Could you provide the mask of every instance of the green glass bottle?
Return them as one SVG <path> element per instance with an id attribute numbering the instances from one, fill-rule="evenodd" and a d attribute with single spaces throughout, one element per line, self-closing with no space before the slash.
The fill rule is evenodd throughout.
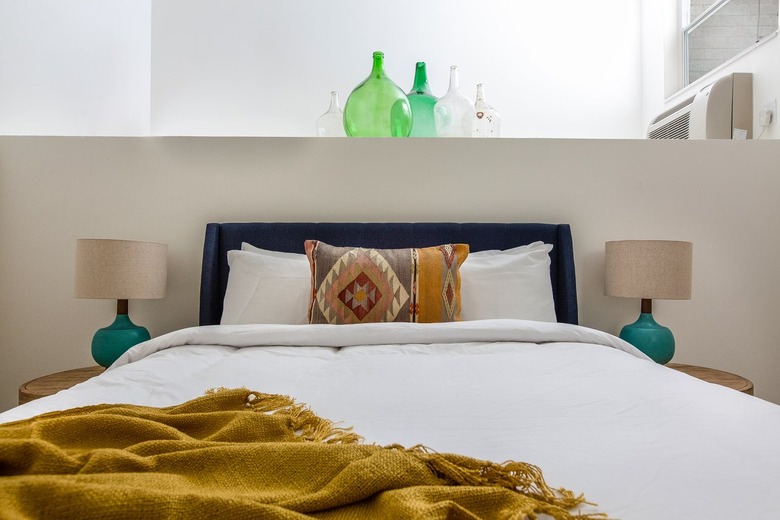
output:
<path id="1" fill-rule="evenodd" d="M 407 95 L 411 107 L 412 117 L 411 137 L 436 137 L 436 130 L 434 116 L 434 107 L 439 98 L 432 95 L 431 90 L 428 84 L 426 66 L 425 62 L 417 62 L 415 72 L 414 83 L 412 89 Z"/>
<path id="2" fill-rule="evenodd" d="M 373 52 L 373 67 L 370 75 L 354 89 L 348 98 L 344 110 L 344 127 L 347 135 L 354 137 L 408 137 L 412 124 L 412 112 L 406 95 L 384 72 L 384 56 L 382 52 Z"/>

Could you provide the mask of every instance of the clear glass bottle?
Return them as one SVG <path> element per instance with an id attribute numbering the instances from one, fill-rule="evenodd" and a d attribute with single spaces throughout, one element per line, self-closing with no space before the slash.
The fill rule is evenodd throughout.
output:
<path id="1" fill-rule="evenodd" d="M 338 91 L 331 91 L 330 96 L 330 105 L 327 111 L 318 118 L 316 122 L 317 137 L 342 137 L 346 136 L 344 125 L 343 113 L 339 105 L 338 95 Z"/>
<path id="2" fill-rule="evenodd" d="M 472 127 L 472 137 L 500 137 L 501 115 L 487 103 L 485 99 L 483 84 L 477 84 L 477 90 L 476 99 L 474 107 L 474 115 Z"/>
<path id="3" fill-rule="evenodd" d="M 348 98 L 344 111 L 344 127 L 347 135 L 355 137 L 408 137 L 412 124 L 412 115 L 408 99 L 405 94 L 386 74 L 384 70 L 384 56 L 382 52 L 373 52 L 373 67 L 370 75 L 354 89 Z"/>
<path id="4" fill-rule="evenodd" d="M 434 107 L 438 99 L 431 92 L 427 79 L 426 63 L 422 62 L 417 62 L 415 70 L 415 74 L 413 86 L 411 90 L 407 95 L 410 104 L 412 115 L 412 124 L 410 137 L 436 137 L 436 128 L 434 118 Z"/>
<path id="5" fill-rule="evenodd" d="M 467 97 L 460 92 L 459 87 L 458 66 L 451 66 L 449 88 L 446 94 L 439 99 L 434 108 L 434 116 L 437 135 L 441 137 L 471 137 L 472 133 L 473 105 Z"/>

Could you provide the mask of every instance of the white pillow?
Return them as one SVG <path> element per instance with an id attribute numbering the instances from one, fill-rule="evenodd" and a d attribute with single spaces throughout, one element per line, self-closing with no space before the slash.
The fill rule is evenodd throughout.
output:
<path id="1" fill-rule="evenodd" d="M 554 246 L 540 242 L 534 243 L 502 251 L 495 250 L 472 252 L 461 267 L 461 319 L 465 321 L 482 319 L 509 318 L 553 322 L 557 321 L 552 290 L 549 253 Z"/>
<path id="2" fill-rule="evenodd" d="M 461 320 L 509 318 L 557 322 L 550 276 L 550 252 L 554 246 L 540 242 L 534 243 L 502 251 L 494 250 L 471 252 L 461 267 Z M 230 270 L 221 324 L 275 323 L 290 324 L 307 324 L 311 277 L 310 267 L 306 255 L 260 249 L 247 243 L 242 243 L 242 251 L 228 251 Z"/>
<path id="3" fill-rule="evenodd" d="M 308 267 L 308 260 L 305 254 L 292 253 L 262 249 L 245 242 L 242 242 L 241 246 L 241 250 L 278 258 L 293 260 L 300 260 L 301 258 L 305 259 Z"/>
<path id="4" fill-rule="evenodd" d="M 229 273 L 221 320 L 220 324 L 252 324 L 265 323 L 288 324 L 308 324 L 308 309 L 310 298 L 311 273 L 306 255 L 263 250 L 247 244 L 242 244 L 243 251 L 233 250 L 228 252 Z"/>

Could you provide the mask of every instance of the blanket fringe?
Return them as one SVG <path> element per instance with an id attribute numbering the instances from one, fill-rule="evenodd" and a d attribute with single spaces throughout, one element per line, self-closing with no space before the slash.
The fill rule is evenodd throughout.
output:
<path id="1" fill-rule="evenodd" d="M 563 488 L 552 488 L 547 484 L 539 467 L 525 462 L 507 461 L 500 464 L 455 454 L 442 454 L 420 444 L 409 448 L 394 443 L 384 448 L 406 452 L 424 462 L 433 473 L 449 485 L 478 486 L 494 486 L 510 489 L 534 500 L 536 505 L 534 513 L 547 515 L 556 520 L 584 519 L 589 520 L 606 519 L 607 515 L 603 513 L 571 513 L 570 511 L 580 505 L 596 505 L 586 501 L 584 496 Z M 242 389 L 215 388 L 207 391 L 207 395 L 226 395 L 240 391 L 244 396 L 243 405 L 258 413 L 286 415 L 290 420 L 292 427 L 302 441 L 336 444 L 356 444 L 364 441 L 361 436 L 353 432 L 351 427 L 337 427 L 332 421 L 320 417 L 310 410 L 308 406 L 296 403 L 294 399 L 286 395 L 268 394 Z"/>
<path id="2" fill-rule="evenodd" d="M 513 490 L 533 499 L 537 505 L 535 513 L 548 515 L 556 520 L 588 519 L 589 520 L 606 519 L 607 515 L 603 513 L 570 513 L 572 509 L 583 504 L 595 505 L 586 501 L 584 495 L 578 495 L 567 489 L 550 487 L 544 479 L 540 468 L 532 464 L 521 462 L 509 461 L 499 464 L 454 454 L 440 454 L 423 445 L 418 445 L 408 448 L 398 445 L 391 445 L 386 448 L 404 451 L 411 454 L 424 462 L 436 475 L 452 485 L 481 486 L 496 486 Z"/>
<path id="3" fill-rule="evenodd" d="M 328 444 L 355 444 L 363 441 L 363 437 L 353 432 L 351 427 L 337 427 L 333 421 L 320 417 L 310 410 L 308 406 L 297 403 L 292 397 L 284 395 L 262 393 L 241 388 L 246 393 L 245 400 L 245 406 L 256 412 L 270 414 L 282 414 L 290 418 L 292 428 L 301 440 L 311 442 L 316 442 Z M 222 387 L 208 390 L 206 395 L 216 395 L 226 392 L 232 392 L 236 390 Z"/>

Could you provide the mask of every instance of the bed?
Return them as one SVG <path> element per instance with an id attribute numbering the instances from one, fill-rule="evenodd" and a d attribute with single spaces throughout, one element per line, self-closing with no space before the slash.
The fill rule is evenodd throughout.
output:
<path id="1" fill-rule="evenodd" d="M 51 397 L 40 399 L 0 414 L 0 422 L 23 421 L 42 413 L 111 402 L 168 407 L 200 397 L 207 389 L 244 387 L 261 392 L 287 395 L 340 426 L 351 427 L 367 444 L 412 446 L 423 445 L 438 453 L 454 453 L 487 461 L 524 461 L 540 467 L 548 484 L 583 493 L 590 503 L 577 506 L 584 515 L 598 511 L 627 520 L 670 518 L 780 518 L 780 507 L 774 495 L 780 482 L 780 406 L 696 379 L 652 362 L 632 346 L 609 334 L 577 325 L 576 279 L 570 226 L 550 224 L 358 223 L 224 223 L 207 225 L 204 247 L 199 326 L 163 335 L 131 349 L 102 375 Z M 441 303 L 457 319 L 440 323 L 364 323 L 340 326 L 308 320 L 339 318 L 327 298 L 339 291 L 317 292 L 318 259 L 341 255 L 343 247 L 431 250 L 444 244 L 468 244 L 468 255 L 458 266 L 445 265 L 440 278 L 450 284 L 449 271 L 460 269 L 459 299 Z M 286 318 L 279 308 L 303 306 L 307 316 Z M 461 249 L 439 248 L 445 259 L 457 257 Z M 353 307 L 366 302 L 362 288 L 359 299 L 348 291 Z M 259 274 L 252 263 L 265 255 L 264 263 Z M 297 265 L 295 278 L 286 278 L 291 264 Z M 282 274 L 276 285 L 267 285 L 275 272 Z M 445 287 L 439 300 L 453 296 Z M 316 270 L 300 271 L 314 263 Z"/>

